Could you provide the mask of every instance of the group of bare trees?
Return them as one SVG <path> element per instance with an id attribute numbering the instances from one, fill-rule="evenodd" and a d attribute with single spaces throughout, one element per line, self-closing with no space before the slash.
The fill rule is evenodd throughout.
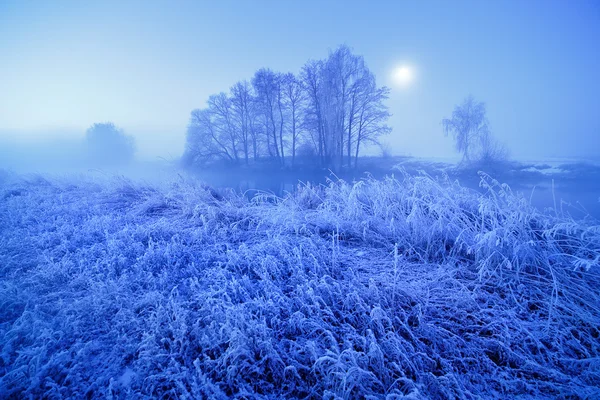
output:
<path id="1" fill-rule="evenodd" d="M 189 164 L 200 164 L 220 160 L 248 164 L 261 158 L 269 158 L 282 165 L 295 164 L 299 153 L 312 156 L 312 160 L 322 167 L 355 167 L 361 150 L 369 143 L 377 143 L 379 137 L 390 132 L 390 127 L 386 123 L 390 115 L 384 101 L 388 98 L 389 88 L 377 87 L 375 77 L 366 65 L 362 56 L 354 55 L 348 46 L 340 46 L 324 60 L 312 60 L 306 63 L 298 76 L 291 73 L 280 73 L 264 68 L 256 72 L 250 82 L 246 81 L 239 82 L 232 86 L 228 93 L 220 93 L 209 97 L 206 108 L 193 110 L 188 128 L 185 159 Z"/>

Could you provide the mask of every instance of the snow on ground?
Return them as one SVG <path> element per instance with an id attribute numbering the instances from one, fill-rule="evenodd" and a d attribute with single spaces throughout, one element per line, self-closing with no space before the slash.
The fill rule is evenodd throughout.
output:
<path id="1" fill-rule="evenodd" d="M 262 194 L 250 200 L 229 191 L 215 191 L 194 180 L 177 179 L 166 185 L 143 184 L 123 178 L 56 178 L 0 174 L 0 395 L 15 398 L 413 398 L 600 398 L 600 274 L 600 226 L 536 211 L 525 199 L 485 175 L 480 175 L 485 194 L 423 176 L 400 176 L 396 179 L 366 180 L 351 184 L 333 181 L 328 187 L 305 185 L 283 198 Z"/>
<path id="2" fill-rule="evenodd" d="M 543 166 L 538 166 L 523 168 L 522 171 L 527 172 L 538 172 L 545 175 L 553 175 L 557 174 L 566 173 L 563 169 L 558 166 L 548 167 L 549 166 L 545 166 L 541 165 Z"/>

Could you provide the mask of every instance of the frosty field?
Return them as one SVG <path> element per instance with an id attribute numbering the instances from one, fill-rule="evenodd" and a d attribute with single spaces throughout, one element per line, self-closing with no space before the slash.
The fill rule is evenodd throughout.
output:
<path id="1" fill-rule="evenodd" d="M 194 180 L 180 177 L 166 184 L 146 184 L 121 178 L 19 176 L 0 172 L 0 398 L 189 398 L 427 399 L 528 398 L 600 399 L 600 226 L 596 220 L 575 220 L 557 213 L 543 213 L 485 174 L 480 175 L 484 195 L 447 181 L 412 175 L 353 183 L 338 181 L 325 186 L 304 185 L 282 198 L 264 194 L 249 200 L 230 191 L 215 191 Z"/>

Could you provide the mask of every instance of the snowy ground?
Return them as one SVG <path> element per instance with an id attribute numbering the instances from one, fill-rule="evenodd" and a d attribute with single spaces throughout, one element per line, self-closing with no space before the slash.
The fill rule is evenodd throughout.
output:
<path id="1" fill-rule="evenodd" d="M 122 178 L 53 178 L 0 173 L 0 397 L 25 398 L 390 398 L 600 398 L 600 226 L 556 213 L 540 213 L 527 200 L 482 174 L 482 194 L 450 182 L 438 182 L 424 176 L 398 175 L 397 179 L 369 180 L 351 184 L 332 182 L 328 187 L 303 186 L 285 198 L 263 195 L 251 200 L 228 191 L 216 191 L 181 176 L 168 184 L 144 184 Z"/>

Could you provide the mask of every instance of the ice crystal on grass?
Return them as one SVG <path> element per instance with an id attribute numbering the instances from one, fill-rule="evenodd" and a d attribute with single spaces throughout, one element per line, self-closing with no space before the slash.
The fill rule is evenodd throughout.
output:
<path id="1" fill-rule="evenodd" d="M 339 180 L 322 187 L 305 184 L 284 198 L 262 195 L 249 200 L 230 192 L 219 193 L 196 182 L 181 179 L 160 187 L 120 179 L 19 177 L 4 173 L 0 178 L 0 395 L 11 398 L 390 398 L 510 398 L 514 396 L 588 398 L 600 397 L 600 323 L 599 294 L 600 227 L 589 221 L 575 221 L 562 215 L 540 213 L 507 187 L 482 174 L 480 183 L 487 193 L 479 194 L 447 180 L 438 181 L 424 175 L 347 183 Z"/>

